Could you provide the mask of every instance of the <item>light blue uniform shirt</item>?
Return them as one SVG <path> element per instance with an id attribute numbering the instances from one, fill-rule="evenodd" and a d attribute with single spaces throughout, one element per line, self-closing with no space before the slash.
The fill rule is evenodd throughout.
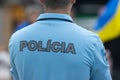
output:
<path id="1" fill-rule="evenodd" d="M 79 26 L 72 22 L 72 20 L 70 16 L 66 14 L 44 13 L 46 14 L 41 14 L 39 18 L 40 20 L 31 25 L 28 26 L 20 30 L 13 34 L 10 40 L 9 45 L 10 56 L 11 64 L 11 71 L 13 79 L 14 80 L 111 80 L 111 78 L 109 70 L 109 66 L 106 60 L 105 55 L 105 51 L 103 45 L 100 40 L 98 36 L 96 34 L 89 31 Z"/>

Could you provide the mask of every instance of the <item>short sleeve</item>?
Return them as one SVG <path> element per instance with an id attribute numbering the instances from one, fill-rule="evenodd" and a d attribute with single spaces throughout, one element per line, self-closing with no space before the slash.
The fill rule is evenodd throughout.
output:
<path id="1" fill-rule="evenodd" d="M 91 75 L 91 80 L 112 80 L 111 77 L 110 73 L 109 64 L 108 63 L 105 54 L 106 56 L 105 51 L 103 44 L 99 38 L 98 36 L 93 44 L 93 51 L 94 55 L 93 53 L 94 57 L 94 65 L 92 66 Z"/>
<path id="2" fill-rule="evenodd" d="M 14 63 L 15 53 L 13 43 L 11 39 L 9 42 L 9 43 L 8 47 L 10 55 L 10 66 L 11 66 L 10 70 L 13 80 L 19 80 L 18 74 L 16 68 L 15 64 Z"/>

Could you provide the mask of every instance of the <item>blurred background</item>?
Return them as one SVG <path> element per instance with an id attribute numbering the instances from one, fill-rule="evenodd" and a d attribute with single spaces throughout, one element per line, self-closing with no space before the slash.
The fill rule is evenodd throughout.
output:
<path id="1" fill-rule="evenodd" d="M 120 27 L 120 26 L 118 23 L 120 23 L 120 16 L 119 12 L 120 12 L 119 10 L 117 15 L 117 13 L 119 0 L 77 0 L 76 4 L 73 7 L 72 12 L 71 10 L 71 15 L 74 20 L 74 22 L 83 27 L 84 27 L 89 30 L 96 32 L 100 37 L 105 45 L 106 51 L 108 53 L 107 56 L 111 69 L 111 73 L 112 75 L 112 71 L 113 59 L 111 58 L 111 54 L 114 53 L 114 49 L 112 53 L 112 50 L 114 48 L 118 50 L 119 50 L 119 46 L 117 46 L 113 44 L 117 41 L 112 42 L 110 42 L 119 37 L 119 35 L 120 31 L 118 27 Z M 22 28 L 34 22 L 38 16 L 39 14 L 44 12 L 42 8 L 39 3 L 39 0 L 0 0 L 0 80 L 10 80 L 9 67 L 10 69 L 9 62 L 8 44 L 9 39 L 12 34 L 13 33 Z M 116 23 L 114 23 L 113 27 L 111 27 L 107 26 L 111 29 L 110 31 L 107 27 L 107 31 L 104 27 L 110 22 L 112 26 L 112 18 L 114 18 L 115 16 L 116 15 L 118 16 L 117 20 L 116 18 L 114 19 Z M 114 30 L 117 25 L 117 28 L 116 33 Z M 118 56 L 119 51 L 115 53 Z M 120 43 L 120 41 L 119 39 L 117 44 Z M 113 47 L 109 47 L 112 45 L 114 45 Z M 108 8 L 110 9 L 112 10 L 108 10 Z M 111 4 L 112 2 L 113 3 L 115 4 Z M 119 55 L 118 59 L 120 57 Z M 118 75 L 119 77 L 120 75 L 120 74 Z M 112 5 L 112 9 L 111 6 L 111 5 Z M 111 34 L 114 33 L 113 35 Z M 118 79 L 113 79 L 116 80 Z M 120 80 L 119 78 L 118 80 Z M 120 8 L 119 9 L 120 11 Z M 101 22 L 102 21 L 104 22 Z M 102 32 L 103 31 L 105 32 Z M 109 35 L 106 35 L 107 34 Z"/>

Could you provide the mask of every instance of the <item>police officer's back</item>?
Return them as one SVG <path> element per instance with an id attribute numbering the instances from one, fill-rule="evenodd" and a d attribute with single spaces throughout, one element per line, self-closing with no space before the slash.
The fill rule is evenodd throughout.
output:
<path id="1" fill-rule="evenodd" d="M 109 66 L 107 62 L 106 61 L 105 55 L 104 48 L 102 44 L 97 35 L 75 24 L 69 15 L 72 6 L 75 2 L 75 0 L 56 0 L 56 3 L 55 0 L 40 0 L 45 10 L 45 13 L 40 15 L 36 22 L 33 24 L 21 30 L 14 33 L 10 40 L 9 46 L 11 58 L 11 72 L 14 80 L 111 80 L 111 77 L 109 71 Z"/>

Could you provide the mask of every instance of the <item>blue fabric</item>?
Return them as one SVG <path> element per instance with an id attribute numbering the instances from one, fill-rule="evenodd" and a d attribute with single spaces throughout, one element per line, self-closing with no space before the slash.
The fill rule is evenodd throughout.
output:
<path id="1" fill-rule="evenodd" d="M 97 35 L 73 23 L 62 20 L 42 20 L 44 21 L 39 21 L 20 30 L 13 34 L 10 40 L 9 45 L 10 56 L 11 68 L 11 72 L 13 79 L 14 80 L 111 80 L 111 78 L 109 70 L 109 66 L 106 60 L 105 55 L 105 51 L 102 43 Z M 46 18 L 58 18 L 72 20 L 72 19 L 69 15 L 65 14 L 45 13 L 46 14 L 41 14 L 39 18 L 37 19 Z"/>
<path id="2" fill-rule="evenodd" d="M 105 8 L 102 13 L 98 20 L 96 26 L 95 24 L 94 30 L 99 31 L 97 30 L 101 30 L 104 26 L 105 28 L 105 26 L 112 18 L 114 16 L 118 5 L 117 5 L 119 1 L 120 0 L 109 0 L 108 4 L 105 6 Z"/>
<path id="3" fill-rule="evenodd" d="M 15 32 L 31 24 L 29 23 L 31 22 L 25 21 L 19 25 L 15 28 Z"/>

